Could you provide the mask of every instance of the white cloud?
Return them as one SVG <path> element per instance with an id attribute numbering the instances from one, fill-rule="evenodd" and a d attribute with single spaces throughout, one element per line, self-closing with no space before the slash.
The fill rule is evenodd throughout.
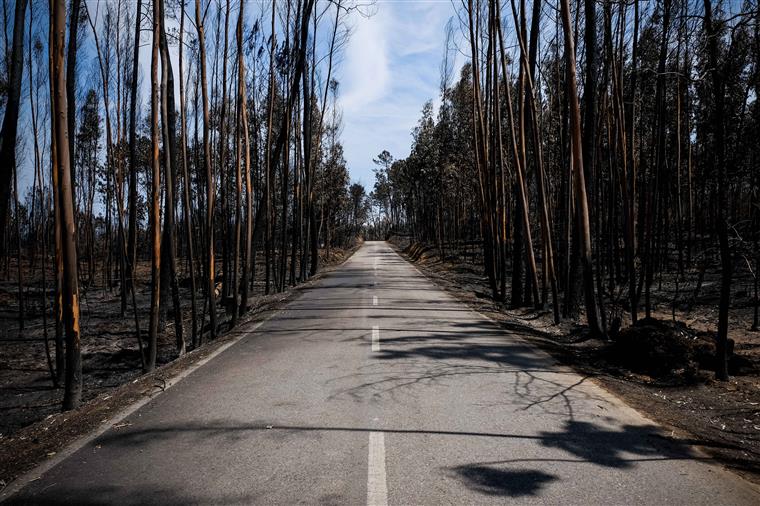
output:
<path id="1" fill-rule="evenodd" d="M 398 158 L 407 157 L 411 143 L 411 131 L 417 123 L 424 101 L 437 98 L 440 75 L 439 65 L 443 54 L 446 22 L 454 13 L 451 1 L 439 1 L 381 1 L 376 4 L 377 12 L 370 18 L 355 17 L 354 31 L 346 49 L 346 59 L 337 72 L 343 93 L 339 100 L 344 113 L 343 143 L 351 175 L 370 189 L 374 183 L 372 158 L 385 148 Z"/>
<path id="2" fill-rule="evenodd" d="M 379 12 L 370 18 L 358 17 L 347 49 L 343 67 L 344 80 L 342 86 L 345 91 L 341 100 L 341 104 L 347 114 L 357 111 L 371 103 L 385 97 L 389 89 L 390 72 L 388 66 L 386 35 L 387 31 L 386 22 L 387 18 L 384 12 Z"/>

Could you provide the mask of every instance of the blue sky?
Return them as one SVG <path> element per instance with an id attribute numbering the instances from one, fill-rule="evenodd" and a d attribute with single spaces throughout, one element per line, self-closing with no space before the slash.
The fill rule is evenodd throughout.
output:
<path id="1" fill-rule="evenodd" d="M 411 143 L 411 131 L 415 126 L 424 103 L 431 99 L 438 103 L 440 73 L 439 66 L 444 53 L 446 23 L 455 13 L 454 3 L 459 4 L 459 0 L 362 0 L 364 16 L 355 11 L 346 19 L 351 31 L 350 38 L 336 61 L 334 76 L 340 83 L 338 101 L 343 117 L 342 142 L 352 181 L 363 183 L 368 193 L 374 185 L 373 159 L 385 148 L 397 159 L 408 156 Z M 97 69 L 89 24 L 82 27 L 87 43 L 80 56 L 80 80 L 90 80 L 100 94 Z M 143 47 L 140 54 L 144 88 L 150 85 L 147 76 L 150 62 L 149 33 L 143 33 Z M 98 27 L 105 14 L 104 3 L 94 0 L 86 0 Z M 246 11 L 250 20 L 259 15 L 262 8 L 268 8 L 269 2 L 252 1 Z M 19 187 L 24 188 L 32 184 L 32 170 L 19 171 Z M 31 163 L 31 148 L 26 145 L 21 155 L 22 163 Z M 176 72 L 178 63 L 176 46 L 171 46 L 170 51 Z M 465 60 L 460 54 L 455 63 L 454 75 Z M 27 113 L 29 105 L 23 105 L 23 114 Z M 42 23 L 37 13 L 36 25 Z M 195 16 L 191 8 L 187 16 Z M 172 19 L 169 24 L 173 26 L 178 23 Z"/>
<path id="2" fill-rule="evenodd" d="M 377 0 L 371 17 L 352 16 L 349 22 L 352 27 L 352 33 L 336 73 L 340 86 L 339 104 L 343 113 L 344 126 L 341 137 L 352 179 L 363 184 L 369 193 L 374 183 L 372 159 L 385 148 L 397 159 L 408 156 L 411 142 L 411 131 L 418 119 L 424 102 L 437 97 L 440 77 L 439 67 L 444 51 L 446 22 L 456 14 L 451 0 Z"/>

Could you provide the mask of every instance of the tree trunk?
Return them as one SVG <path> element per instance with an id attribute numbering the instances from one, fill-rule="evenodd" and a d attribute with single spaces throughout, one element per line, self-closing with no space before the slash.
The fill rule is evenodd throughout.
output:
<path id="1" fill-rule="evenodd" d="M 183 355 L 187 349 L 184 337 L 182 311 L 176 269 L 175 256 L 175 201 L 174 197 L 176 164 L 177 157 L 176 150 L 176 113 L 174 95 L 174 83 L 173 72 L 166 37 L 164 0 L 155 0 L 158 4 L 160 15 L 160 46 L 161 75 L 160 90 L 165 183 L 164 184 L 164 224 L 161 248 L 162 260 L 160 291 L 160 321 L 164 320 L 168 309 L 168 296 L 171 289 L 175 328 L 175 340 L 179 355 Z"/>
<path id="2" fill-rule="evenodd" d="M 576 195 L 576 210 L 580 242 L 580 253 L 583 272 L 583 283 L 587 318 L 590 332 L 593 336 L 597 337 L 603 334 L 599 321 L 592 264 L 592 254 L 589 212 L 583 161 L 580 106 L 578 100 L 574 41 L 571 23 L 569 0 L 560 0 L 562 21 L 565 37 L 567 74 L 571 128 L 571 144 L 573 164 L 574 182 L 574 187 Z"/>
<path id="3" fill-rule="evenodd" d="M 246 194 L 244 258 L 241 283 L 242 291 L 238 312 L 242 315 L 248 308 L 249 280 L 249 274 L 251 270 L 251 265 L 254 260 L 252 253 L 253 209 L 253 188 L 251 174 L 249 133 L 248 128 L 248 112 L 243 43 L 244 2 L 240 2 L 240 8 L 237 31 L 239 81 L 238 85 L 239 97 L 239 105 L 242 125 L 244 170 Z"/>
<path id="4" fill-rule="evenodd" d="M 69 148 L 68 114 L 66 98 L 66 78 L 64 72 L 63 50 L 64 46 L 66 14 L 65 0 L 52 0 L 50 21 L 51 81 L 53 109 L 52 121 L 55 139 L 58 171 L 53 176 L 54 191 L 58 194 L 59 233 L 61 238 L 61 246 L 57 263 L 61 268 L 62 285 L 60 307 L 66 335 L 66 359 L 63 410 L 75 409 L 80 404 L 82 385 L 79 298 L 76 241 L 74 222 L 73 191 L 71 183 Z"/>
<path id="5" fill-rule="evenodd" d="M 718 323 L 716 341 L 716 380 L 728 380 L 728 361 L 729 357 L 728 340 L 729 315 L 733 260 L 728 236 L 727 193 L 727 169 L 725 161 L 724 87 L 723 74 L 718 58 L 718 39 L 720 35 L 713 25 L 711 0 L 704 0 L 704 28 L 707 39 L 707 49 L 713 96 L 712 125 L 714 137 L 709 156 L 713 162 L 712 166 L 717 169 L 718 189 L 718 203 L 715 216 L 721 262 L 721 281 Z"/>
<path id="6" fill-rule="evenodd" d="M 129 131 L 129 162 L 128 217 L 127 274 L 127 282 L 130 288 L 134 288 L 134 277 L 136 260 L 137 236 L 137 187 L 136 132 L 137 128 L 136 121 L 138 75 L 139 63 L 139 52 L 142 0 L 137 0 L 135 19 L 134 47 L 130 88 Z"/>
<path id="7" fill-rule="evenodd" d="M 221 101 L 219 121 L 219 158 L 217 164 L 219 168 L 220 186 L 221 219 L 222 225 L 221 231 L 223 240 L 221 241 L 222 257 L 222 290 L 223 306 L 228 308 L 227 299 L 231 292 L 231 277 L 229 261 L 230 249 L 228 232 L 229 224 L 227 189 L 227 159 L 228 153 L 227 124 L 228 96 L 227 75 L 229 39 L 230 0 L 226 0 L 222 52 Z"/>
<path id="8" fill-rule="evenodd" d="M 158 73 L 161 20 L 161 13 L 159 1 L 154 1 L 153 12 L 153 35 L 151 69 L 151 164 L 152 168 L 151 201 L 151 212 L 150 216 L 151 226 L 152 258 L 151 273 L 151 294 L 150 317 L 146 366 L 146 371 L 150 372 L 155 368 L 157 355 L 157 339 L 159 327 L 159 316 L 161 268 L 160 182 L 159 137 L 159 106 L 160 108 Z M 165 150 L 169 147 L 165 145 Z"/>
<path id="9" fill-rule="evenodd" d="M 207 296 L 209 303 L 210 329 L 210 338 L 215 339 L 217 330 L 215 279 L 214 236 L 214 204 L 215 196 L 213 167 L 211 163 L 210 132 L 210 120 L 206 60 L 205 33 L 201 11 L 200 0 L 195 0 L 195 8 L 196 26 L 198 31 L 199 51 L 199 59 L 203 109 L 203 146 L 207 188 L 206 205 L 207 209 L 206 218 L 207 253 Z"/>
<path id="10" fill-rule="evenodd" d="M 68 128 L 70 133 L 69 142 L 69 155 L 71 171 L 71 179 L 72 189 L 75 188 L 76 173 L 75 152 L 76 112 L 76 67 L 78 43 L 78 32 L 81 10 L 81 0 L 71 0 L 70 8 L 69 33 L 66 62 L 66 90 L 68 113 Z M 74 207 L 75 217 L 77 212 L 76 193 L 73 189 Z"/>
<path id="11" fill-rule="evenodd" d="M 11 179 L 16 166 L 16 142 L 23 69 L 23 43 L 27 0 L 17 0 L 15 6 L 13 36 L 10 66 L 8 80 L 8 93 L 0 136 L 0 256 L 4 256 L 6 247 L 8 241 L 4 241 L 10 203 L 12 183 Z"/>
<path id="12" fill-rule="evenodd" d="M 180 81 L 179 85 L 180 99 L 180 115 L 181 127 L 180 139 L 182 154 L 183 200 L 183 219 L 185 223 L 188 263 L 188 273 L 190 282 L 191 300 L 191 343 L 193 348 L 197 347 L 198 343 L 197 314 L 197 291 L 195 273 L 195 259 L 193 235 L 193 218 L 190 186 L 191 182 L 188 169 L 187 152 L 187 136 L 186 103 L 184 83 L 183 57 L 184 51 L 183 41 L 185 12 L 185 4 L 183 0 L 180 7 L 181 11 L 179 34 L 179 69 Z"/>

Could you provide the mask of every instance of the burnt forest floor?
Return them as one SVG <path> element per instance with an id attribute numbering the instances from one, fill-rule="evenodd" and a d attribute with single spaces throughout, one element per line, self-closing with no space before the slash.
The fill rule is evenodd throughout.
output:
<path id="1" fill-rule="evenodd" d="M 157 369 L 149 374 L 142 374 L 131 303 L 122 318 L 118 286 L 108 291 L 97 276 L 99 286 L 80 287 L 81 305 L 83 395 L 81 408 L 61 413 L 62 388 L 54 388 L 49 373 L 42 322 L 41 283 L 30 275 L 25 282 L 25 312 L 24 329 L 20 329 L 18 318 L 18 298 L 13 265 L 0 284 L 0 491 L 14 479 L 62 450 L 70 443 L 92 431 L 130 405 L 165 389 L 168 381 L 205 358 L 256 323 L 268 317 L 318 279 L 348 259 L 357 247 L 320 252 L 320 273 L 302 284 L 286 288 L 283 292 L 265 295 L 262 281 L 263 265 L 257 265 L 255 285 L 249 300 L 250 308 L 231 331 L 222 305 L 218 309 L 219 332 L 217 338 L 191 350 L 190 345 L 190 311 L 189 280 L 182 278 L 185 270 L 179 265 L 184 335 L 191 351 L 180 357 L 175 344 L 174 319 L 170 311 L 164 331 L 159 335 Z M 150 301 L 150 285 L 146 282 L 138 282 L 136 296 L 142 335 L 145 340 Z M 137 265 L 137 280 L 150 280 L 150 262 L 142 262 Z M 52 319 L 47 317 L 48 336 L 52 354 L 54 330 Z M 202 293 L 198 294 L 199 319 L 207 314 Z M 52 285 L 48 274 L 49 305 L 52 298 Z"/>
<path id="2" fill-rule="evenodd" d="M 541 310 L 527 308 L 513 309 L 493 300 L 481 265 L 474 263 L 469 255 L 447 255 L 443 260 L 435 248 L 393 237 L 391 241 L 399 252 L 440 287 L 505 328 L 549 352 L 559 361 L 592 378 L 604 388 L 625 400 L 628 404 L 701 450 L 717 462 L 756 483 L 760 483 L 760 332 L 752 331 L 753 301 L 748 281 L 736 275 L 730 315 L 729 336 L 735 343 L 730 365 L 731 379 L 724 382 L 714 380 L 713 357 L 720 272 L 706 270 L 698 296 L 693 297 L 699 273 L 687 273 L 680 282 L 678 302 L 674 311 L 675 280 L 665 279 L 654 282 L 652 319 L 642 320 L 632 328 L 622 304 L 607 303 L 606 309 L 621 317 L 623 330 L 613 340 L 591 339 L 579 319 L 566 319 L 557 325 L 553 323 L 551 307 Z M 640 312 L 644 317 L 643 302 Z"/>

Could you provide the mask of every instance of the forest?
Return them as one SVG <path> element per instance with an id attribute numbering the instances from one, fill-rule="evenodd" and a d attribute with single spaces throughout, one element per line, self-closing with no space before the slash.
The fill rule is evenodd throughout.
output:
<path id="1" fill-rule="evenodd" d="M 84 400 L 212 341 L 273 296 L 315 276 L 323 266 L 341 260 L 354 246 L 370 207 L 364 187 L 351 183 L 340 137 L 342 121 L 338 99 L 340 88 L 334 74 L 340 51 L 350 36 L 347 21 L 360 7 L 351 2 L 303 0 L 276 2 L 151 0 L 92 2 L 85 0 L 3 2 L 2 125 L 0 148 L 0 256 L 3 389 L 10 402 L 2 433 L 26 424 L 30 409 L 37 416 L 78 407 Z M 41 366 L 48 378 L 28 374 Z"/>
<path id="2" fill-rule="evenodd" d="M 757 489 L 747 490 L 714 462 L 760 484 L 760 5 L 754 0 L 4 0 L 0 14 L 0 319 L 0 502 L 78 504 L 363 503 L 372 504 L 438 502 L 474 504 L 517 498 L 554 503 L 757 503 Z M 370 99 L 351 105 L 354 66 Z M 362 129 L 379 119 L 395 124 Z"/>
<path id="3" fill-rule="evenodd" d="M 438 96 L 424 104 L 405 158 L 383 151 L 374 158 L 374 188 L 352 182 L 342 143 L 341 86 L 335 75 L 355 20 L 377 13 L 377 2 L 296 0 L 261 2 L 230 0 L 52 0 L 48 2 L 3 2 L 0 158 L 0 372 L 6 434 L 58 411 L 71 409 L 219 339 L 296 287 L 346 259 L 364 239 L 403 239 L 415 258 L 423 250 L 464 271 L 504 313 L 521 309 L 539 314 L 549 326 L 603 342 L 657 330 L 669 320 L 680 335 L 708 337 L 714 378 L 725 381 L 736 369 L 734 357 L 754 348 L 753 338 L 760 325 L 760 104 L 760 13 L 756 0 L 532 0 L 458 0 L 451 4 L 453 15 L 443 30 Z M 646 337 L 630 345 L 633 352 L 662 345 Z M 669 344 L 659 354 L 678 354 Z"/>
<path id="4" fill-rule="evenodd" d="M 553 323 L 582 321 L 590 337 L 615 341 L 623 329 L 660 320 L 693 321 L 701 313 L 714 344 L 714 377 L 727 380 L 735 342 L 732 332 L 742 334 L 745 347 L 751 347 L 751 333 L 759 330 L 760 208 L 760 12 L 756 1 L 664 0 L 580 1 L 462 0 L 457 16 L 447 26 L 444 55 L 440 67 L 440 95 L 423 106 L 408 157 L 396 159 L 387 150 L 376 156 L 376 180 L 371 196 L 384 212 L 376 233 L 404 237 L 442 259 L 484 274 L 489 296 L 506 308 L 533 308 L 548 312 Z M 454 69 L 457 54 L 463 54 L 467 63 Z"/>

